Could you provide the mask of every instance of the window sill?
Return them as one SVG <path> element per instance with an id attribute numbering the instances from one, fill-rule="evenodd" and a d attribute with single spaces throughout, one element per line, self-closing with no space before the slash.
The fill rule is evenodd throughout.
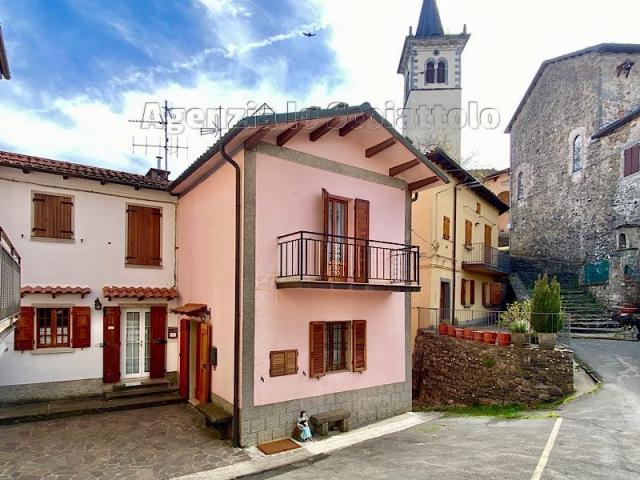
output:
<path id="1" fill-rule="evenodd" d="M 58 354 L 73 353 L 75 349 L 68 347 L 52 348 L 48 348 L 38 348 L 35 350 L 31 351 L 31 355 L 37 355 Z"/>
<path id="2" fill-rule="evenodd" d="M 58 243 L 71 244 L 75 243 L 75 239 L 63 239 L 55 238 L 41 237 L 31 236 L 31 241 L 41 242 L 54 243 Z"/>
<path id="3" fill-rule="evenodd" d="M 142 269 L 150 269 L 159 270 L 163 269 L 163 265 L 144 265 L 130 264 L 126 263 L 124 264 L 125 268 Z"/>
<path id="4" fill-rule="evenodd" d="M 327 375 L 333 374 L 348 373 L 352 373 L 352 371 L 348 369 L 340 369 L 342 370 L 327 371 L 326 374 Z"/>

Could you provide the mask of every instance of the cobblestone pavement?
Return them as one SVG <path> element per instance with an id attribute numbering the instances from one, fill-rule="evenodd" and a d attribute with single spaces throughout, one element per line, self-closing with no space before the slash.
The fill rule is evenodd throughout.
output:
<path id="1" fill-rule="evenodd" d="M 233 449 L 228 441 L 220 441 L 215 430 L 205 428 L 201 416 L 188 405 L 181 404 L 144 409 L 60 419 L 0 427 L 0 479 L 35 479 L 40 478 L 63 479 L 161 479 L 220 467 L 249 459 L 245 452 Z"/>

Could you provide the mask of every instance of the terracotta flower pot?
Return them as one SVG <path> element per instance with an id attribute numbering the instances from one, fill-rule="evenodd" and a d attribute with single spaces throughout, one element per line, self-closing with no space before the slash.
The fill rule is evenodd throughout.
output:
<path id="1" fill-rule="evenodd" d="M 492 344 L 492 345 L 496 343 L 496 332 L 484 332 L 484 336 L 483 339 L 485 344 Z"/>
<path id="2" fill-rule="evenodd" d="M 448 329 L 446 324 L 442 323 L 441 322 L 438 326 L 438 333 L 441 335 L 447 335 Z"/>
<path id="3" fill-rule="evenodd" d="M 481 331 L 474 331 L 473 334 L 473 341 L 481 343 L 484 341 L 484 336 L 485 332 Z"/>
<path id="4" fill-rule="evenodd" d="M 464 329 L 462 328 L 455 328 L 455 334 L 456 338 L 464 338 Z"/>
<path id="5" fill-rule="evenodd" d="M 504 332 L 500 332 L 499 334 L 498 332 L 498 344 L 501 346 L 509 346 L 511 343 L 511 333 Z"/>
<path id="6" fill-rule="evenodd" d="M 447 335 L 450 336 L 455 337 L 455 327 L 451 325 L 447 325 Z"/>
<path id="7" fill-rule="evenodd" d="M 473 340 L 473 329 L 471 328 L 465 328 L 464 331 L 464 338 L 467 340 Z"/>

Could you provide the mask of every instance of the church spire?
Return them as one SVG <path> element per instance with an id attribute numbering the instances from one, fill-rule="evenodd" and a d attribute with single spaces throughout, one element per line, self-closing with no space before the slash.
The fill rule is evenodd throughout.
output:
<path id="1" fill-rule="evenodd" d="M 424 0 L 415 37 L 439 36 L 444 35 L 444 31 L 440 17 L 439 11 L 435 0 Z"/>

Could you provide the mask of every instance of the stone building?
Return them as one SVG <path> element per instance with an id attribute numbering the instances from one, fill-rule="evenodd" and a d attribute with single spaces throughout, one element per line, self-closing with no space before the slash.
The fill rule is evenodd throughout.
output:
<path id="1" fill-rule="evenodd" d="M 640 45 L 603 44 L 544 61 L 505 131 L 511 135 L 512 198 L 511 207 L 511 253 L 518 256 L 559 260 L 572 264 L 581 271 L 581 282 L 606 305 L 614 307 L 638 304 L 640 262 L 638 252 L 640 245 L 640 93 Z"/>

